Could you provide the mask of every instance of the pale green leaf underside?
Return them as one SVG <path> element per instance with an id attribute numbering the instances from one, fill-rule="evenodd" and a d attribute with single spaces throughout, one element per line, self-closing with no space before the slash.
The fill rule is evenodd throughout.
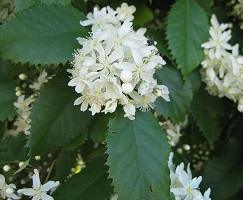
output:
<path id="1" fill-rule="evenodd" d="M 208 21 L 207 16 L 204 10 L 198 5 L 196 1 L 192 0 L 178 0 L 173 6 L 169 13 L 167 24 L 167 29 L 166 33 L 168 42 L 173 58 L 175 59 L 179 69 L 181 69 L 183 76 L 187 76 L 199 65 L 203 58 L 203 52 L 201 48 L 201 44 L 207 40 L 208 34 Z"/>
<path id="2" fill-rule="evenodd" d="M 159 126 L 152 113 L 144 113 L 138 110 L 136 114 L 136 119 L 132 121 L 123 117 L 123 115 L 119 113 L 115 118 L 110 121 L 109 127 L 109 131 L 107 139 L 107 149 L 108 159 L 107 163 L 110 168 L 109 170 L 110 176 L 113 180 L 113 184 L 115 187 L 115 191 L 118 192 L 119 200 L 148 200 L 169 199 L 169 174 L 167 166 L 168 155 L 169 153 L 169 148 L 166 137 L 160 126 Z"/>
<path id="3" fill-rule="evenodd" d="M 79 46 L 76 40 L 77 37 L 84 36 L 87 30 L 80 26 L 79 21 L 83 19 L 84 15 L 71 6 L 66 6 L 53 4 L 51 5 L 41 5 L 17 14 L 0 28 L 0 56 L 5 59 L 9 59 L 15 62 L 20 62 L 24 63 L 28 62 L 31 64 L 58 64 L 67 62 L 72 56 L 73 50 L 79 47 Z"/>
<path id="4" fill-rule="evenodd" d="M 76 97 L 72 91 L 72 89 L 67 86 L 67 81 L 64 74 L 58 74 L 54 79 L 45 84 L 41 91 L 41 94 L 34 105 L 32 110 L 31 119 L 32 120 L 30 132 L 29 143 L 31 150 L 32 155 L 35 154 L 39 154 L 51 150 L 56 147 L 60 147 L 70 142 L 75 138 L 81 134 L 83 134 L 87 131 L 87 127 L 90 121 L 90 115 L 86 112 L 81 112 L 78 108 L 73 105 L 73 103 Z"/>

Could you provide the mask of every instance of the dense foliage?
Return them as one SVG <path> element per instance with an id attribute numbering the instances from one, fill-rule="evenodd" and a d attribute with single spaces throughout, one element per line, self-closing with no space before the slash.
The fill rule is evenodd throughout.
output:
<path id="1" fill-rule="evenodd" d="M 134 0 L 129 1 L 111 0 L 0 0 L 0 199 L 69 200 L 219 200 L 241 200 L 243 193 L 243 113 L 243 58 L 242 54 L 243 40 L 243 2 L 239 0 Z"/>

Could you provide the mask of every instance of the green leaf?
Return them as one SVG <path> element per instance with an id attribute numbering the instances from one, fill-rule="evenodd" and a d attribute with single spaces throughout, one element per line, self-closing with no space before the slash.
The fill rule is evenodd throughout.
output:
<path id="1" fill-rule="evenodd" d="M 121 113 L 117 113 L 116 117 L 109 122 L 109 131 L 107 139 L 107 149 L 109 170 L 110 176 L 113 180 L 113 185 L 115 186 L 115 190 L 118 194 L 120 200 L 126 200 L 130 199 L 135 200 L 146 200 L 169 199 L 169 174 L 167 164 L 170 148 L 169 148 L 165 134 L 162 130 L 152 113 L 148 112 L 146 113 L 139 111 L 137 111 L 135 120 L 125 119 Z"/>
<path id="2" fill-rule="evenodd" d="M 12 136 L 5 139 L 1 141 L 0 146 L 0 162 L 1 164 L 9 162 L 25 161 L 27 158 L 27 150 L 25 147 L 26 139 L 25 135 L 19 135 L 16 137 Z"/>
<path id="3" fill-rule="evenodd" d="M 0 141 L 1 141 L 4 135 L 5 129 L 5 123 L 1 122 L 0 123 Z"/>
<path id="4" fill-rule="evenodd" d="M 19 12 L 28 8 L 38 5 L 43 4 L 47 4 L 58 3 L 64 5 L 70 4 L 71 2 L 71 0 L 15 0 L 15 8 L 16 12 Z"/>
<path id="5" fill-rule="evenodd" d="M 71 6 L 65 6 L 53 4 L 51 5 L 41 5 L 30 10 L 19 13 L 0 28 L 0 56 L 5 59 L 9 59 L 16 62 L 35 64 L 58 64 L 67 62 L 72 56 L 73 50 L 79 47 L 79 45 L 75 38 L 84 36 L 87 30 L 80 26 L 79 21 L 85 16 Z"/>
<path id="6" fill-rule="evenodd" d="M 55 172 L 54 179 L 62 182 L 66 179 L 71 172 L 71 168 L 75 166 L 77 157 L 77 152 L 73 151 L 63 151 L 58 157 L 55 166 Z"/>
<path id="7" fill-rule="evenodd" d="M 138 8 L 137 6 L 137 11 L 135 12 L 134 25 L 137 26 L 143 26 L 149 22 L 153 20 L 154 16 L 151 10 L 146 6 L 139 6 Z"/>
<path id="8" fill-rule="evenodd" d="M 210 143 L 212 143 L 216 141 L 220 134 L 221 129 L 220 120 L 220 116 L 222 116 L 224 112 L 224 110 L 222 101 L 223 100 L 216 97 L 209 95 L 205 90 L 201 88 L 195 95 L 193 99 L 191 107 L 191 111 L 192 115 L 203 134 Z"/>
<path id="9" fill-rule="evenodd" d="M 242 125 L 243 118 L 241 114 L 231 125 L 228 130 L 228 138 L 221 142 L 217 149 L 215 153 L 205 166 L 205 171 L 203 177 L 204 185 L 208 187 L 208 186 L 212 187 L 212 191 L 213 199 L 227 200 L 234 195 L 243 190 L 243 170 L 242 172 L 243 164 L 242 156 L 243 154 L 243 136 L 242 132 L 243 128 L 243 123 Z M 240 197 L 236 200 L 241 199 Z"/>
<path id="10" fill-rule="evenodd" d="M 183 121 L 184 121 L 187 109 L 189 108 L 192 98 L 192 93 L 191 86 L 190 82 L 188 82 L 184 83 L 179 72 L 175 69 L 170 67 L 163 67 L 162 69 L 156 72 L 156 76 L 159 84 L 163 84 L 167 86 L 169 89 L 170 95 L 169 93 L 170 99 L 169 103 L 161 98 L 160 98 L 156 101 L 156 105 L 155 108 L 157 112 L 161 114 L 166 118 L 170 118 L 173 122 L 177 123 Z"/>
<path id="11" fill-rule="evenodd" d="M 62 74 L 58 74 L 56 77 L 43 86 L 40 96 L 37 100 L 33 107 L 31 117 L 31 127 L 30 131 L 29 144 L 31 148 L 31 155 L 40 154 L 46 152 L 55 148 L 56 147 L 60 147 L 70 142 L 75 138 L 81 134 L 83 134 L 87 131 L 87 127 L 90 121 L 90 116 L 88 112 L 81 112 L 78 107 L 74 107 L 73 103 L 76 97 L 71 88 L 67 86 L 67 82 L 66 75 Z"/>
<path id="12" fill-rule="evenodd" d="M 0 82 L 5 82 L 13 80 L 14 76 L 16 75 L 16 71 L 19 71 L 15 69 L 17 68 L 10 63 L 11 62 L 5 62 L 7 61 L 0 60 Z"/>
<path id="13" fill-rule="evenodd" d="M 104 165 L 104 161 L 100 159 L 98 159 L 89 164 L 88 165 L 87 167 L 78 174 L 67 180 L 64 184 L 60 186 L 54 194 L 54 196 L 55 200 L 81 200 L 79 199 L 86 200 L 106 200 L 110 197 L 112 192 L 112 188 L 110 185 L 110 180 L 107 179 L 107 169 L 108 167 Z"/>
<path id="14" fill-rule="evenodd" d="M 167 24 L 167 29 L 166 33 L 169 46 L 173 57 L 176 61 L 179 69 L 181 69 L 183 76 L 186 77 L 199 65 L 203 58 L 203 51 L 200 45 L 207 40 L 208 36 L 208 21 L 207 16 L 204 10 L 199 6 L 195 0 L 178 0 L 173 6 L 169 13 Z"/>
<path id="15" fill-rule="evenodd" d="M 89 137 L 95 142 L 100 142 L 104 141 L 108 130 L 109 115 L 107 114 L 96 114 L 96 115 L 92 121 L 90 126 L 89 129 Z"/>
<path id="16" fill-rule="evenodd" d="M 15 89 L 15 85 L 11 82 L 0 82 L 0 95 L 1 93 L 0 102 L 0 121 L 2 121 L 10 117 L 14 116 L 15 112 L 14 106 L 14 102 L 16 101 Z"/>
<path id="17" fill-rule="evenodd" d="M 206 11 L 209 16 L 211 16 L 212 12 L 212 6 L 214 2 L 212 1 L 214 0 L 202 0 L 204 1 L 200 0 L 196 0 L 199 5 Z"/>

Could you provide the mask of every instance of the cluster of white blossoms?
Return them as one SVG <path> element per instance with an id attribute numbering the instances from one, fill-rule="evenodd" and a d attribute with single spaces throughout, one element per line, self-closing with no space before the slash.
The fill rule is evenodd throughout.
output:
<path id="1" fill-rule="evenodd" d="M 38 96 L 42 85 L 47 82 L 50 78 L 45 70 L 43 70 L 40 74 L 36 81 L 29 85 L 29 88 L 33 90 L 34 93 L 28 97 L 27 97 L 24 95 L 22 95 L 18 96 L 17 102 L 14 103 L 18 116 L 14 123 L 17 132 L 23 132 L 27 135 L 31 133 L 29 132 L 31 125 L 30 126 L 31 121 L 30 116 L 33 103 Z"/>
<path id="2" fill-rule="evenodd" d="M 162 122 L 160 122 L 160 124 L 165 130 L 167 134 L 168 141 L 171 146 L 174 147 L 178 144 L 182 135 L 181 132 L 182 129 L 186 127 L 188 122 L 187 117 L 184 122 L 176 124 L 174 124 L 169 120 Z"/>
<path id="3" fill-rule="evenodd" d="M 196 177 L 192 178 L 192 174 L 189 163 L 186 170 L 185 169 L 184 163 L 179 164 L 181 165 L 176 166 L 174 165 L 173 160 L 173 153 L 171 153 L 169 157 L 168 165 L 170 172 L 171 185 L 170 186 L 170 192 L 174 194 L 175 198 L 175 200 L 211 200 L 210 195 L 211 191 L 210 187 L 203 195 L 199 190 L 199 186 L 202 180 L 202 177 Z"/>
<path id="4" fill-rule="evenodd" d="M 233 4 L 233 10 L 232 14 L 238 18 L 240 22 L 240 28 L 243 29 L 243 0 L 231 0 L 230 4 Z"/>
<path id="5" fill-rule="evenodd" d="M 145 35 L 146 30 L 142 28 L 135 31 L 133 28 L 133 14 L 136 10 L 134 6 L 128 6 L 125 2 L 120 7 L 115 10 L 109 7 L 105 7 L 101 9 L 94 8 L 93 12 L 87 15 L 87 20 L 80 22 L 82 26 L 87 26 L 92 25 L 92 31 L 89 38 L 77 38 L 78 42 L 82 45 L 82 48 L 75 51 L 72 63 L 74 68 L 67 70 L 73 75 L 68 85 L 75 87 L 75 91 L 81 95 L 74 103 L 74 105 L 81 105 L 81 111 L 85 111 L 89 109 L 93 115 L 100 112 L 111 113 L 115 111 L 118 105 L 122 105 L 126 117 L 132 120 L 135 118 L 136 107 L 144 111 L 151 109 L 157 97 L 162 97 L 169 102 L 169 93 L 168 88 L 164 85 L 158 85 L 156 80 L 153 78 L 156 69 L 166 64 L 162 57 L 158 54 L 158 50 L 154 45 L 150 45 Z"/>
<path id="6" fill-rule="evenodd" d="M 211 19 L 210 36 L 211 36 L 210 40 L 202 45 L 204 49 L 205 57 L 204 61 L 202 63 L 202 68 L 201 72 L 203 81 L 207 84 L 207 89 L 210 94 L 219 96 L 220 97 L 226 97 L 238 103 L 238 110 L 243 113 L 243 56 L 239 54 L 239 45 L 237 44 L 233 46 L 228 43 L 231 38 L 231 32 L 229 24 L 219 24 L 215 15 L 213 15 Z"/>
<path id="7" fill-rule="evenodd" d="M 39 173 L 37 169 L 34 169 L 34 174 L 32 177 L 33 184 L 32 188 L 25 188 L 17 190 L 18 195 L 17 193 L 16 195 L 16 185 L 14 184 L 7 184 L 4 176 L 0 174 L 0 196 L 4 199 L 10 200 L 21 199 L 22 194 L 23 195 L 27 196 L 32 197 L 32 200 L 54 200 L 54 198 L 48 194 L 54 192 L 59 185 L 59 181 L 49 181 L 46 183 L 42 185 L 40 181 Z"/>

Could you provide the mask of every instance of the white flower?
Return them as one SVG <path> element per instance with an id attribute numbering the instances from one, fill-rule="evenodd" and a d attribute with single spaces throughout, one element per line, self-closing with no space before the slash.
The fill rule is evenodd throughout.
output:
<path id="1" fill-rule="evenodd" d="M 120 5 L 122 6 L 116 9 L 117 13 L 117 16 L 119 20 L 123 21 L 127 20 L 132 21 L 134 18 L 133 14 L 136 10 L 135 6 L 128 6 L 128 4 L 127 3 L 123 3 Z"/>
<path id="2" fill-rule="evenodd" d="M 183 168 L 185 168 L 184 163 L 182 163 L 176 167 L 175 166 L 173 162 L 173 153 L 171 153 L 169 157 L 168 166 L 170 170 L 170 175 L 171 183 L 170 190 L 174 195 L 176 200 L 211 200 L 210 195 L 211 190 L 209 188 L 202 196 L 202 194 L 199 189 L 199 186 L 202 180 L 202 176 L 198 177 L 192 178 L 192 174 L 189 163 L 186 170 Z"/>
<path id="3" fill-rule="evenodd" d="M 20 197 L 15 194 L 16 185 L 14 184 L 6 184 L 5 179 L 5 177 L 4 176 L 0 174 L 0 194 L 3 199 L 11 200 L 14 199 L 20 199 Z"/>
<path id="4" fill-rule="evenodd" d="M 227 24 L 219 24 L 215 15 L 212 15 L 211 19 L 211 23 L 212 25 L 209 32 L 211 37 L 209 41 L 203 44 L 202 47 L 206 49 L 211 49 L 215 51 L 215 56 L 216 58 L 220 58 L 222 54 L 223 54 L 225 50 L 231 50 L 232 48 L 232 46 L 228 43 L 231 38 L 231 30 L 225 30 L 230 26 Z"/>
<path id="5" fill-rule="evenodd" d="M 48 75 L 46 71 L 44 69 L 40 74 L 35 82 L 29 86 L 32 90 L 39 91 L 44 83 L 47 83 L 50 78 L 51 80 L 51 77 L 48 77 Z"/>
<path id="6" fill-rule="evenodd" d="M 28 96 L 30 97 L 25 98 L 25 95 L 22 95 L 18 97 L 17 102 L 14 103 L 14 107 L 15 106 L 17 110 L 18 116 L 14 123 L 15 128 L 16 126 L 16 131 L 19 132 L 23 132 L 27 135 L 30 133 L 29 130 L 31 126 L 30 125 L 31 119 L 30 119 L 32 104 L 34 101 L 35 100 L 34 95 Z"/>
<path id="7" fill-rule="evenodd" d="M 115 112 L 118 105 L 122 106 L 126 116 L 131 120 L 135 118 L 135 113 L 137 108 L 145 111 L 153 108 L 157 98 L 161 97 L 169 102 L 169 89 L 164 85 L 158 85 L 154 77 L 156 69 L 166 64 L 162 57 L 158 53 L 157 47 L 148 44 L 148 40 L 145 35 L 146 30 L 142 28 L 135 31 L 132 23 L 135 6 L 128 6 L 125 2 L 117 10 L 107 7 L 100 9 L 94 8 L 93 12 L 88 14 L 87 20 L 81 22 L 82 26 L 92 25 L 92 31 L 89 38 L 78 38 L 78 42 L 82 45 L 82 48 L 75 51 L 72 63 L 73 68 L 67 71 L 72 74 L 71 79 L 68 85 L 74 87 L 76 92 L 81 95 L 74 103 L 74 105 L 80 105 L 80 110 L 84 111 L 88 110 L 92 112 L 92 115 L 102 112 L 107 113 Z"/>
<path id="8" fill-rule="evenodd" d="M 201 72 L 203 81 L 207 84 L 207 89 L 211 95 L 217 95 L 220 97 L 226 97 L 238 103 L 238 111 L 243 112 L 242 104 L 243 94 L 243 56 L 239 54 L 239 44 L 232 46 L 227 42 L 231 39 L 231 34 L 230 30 L 226 30 L 230 27 L 226 24 L 219 24 L 215 15 L 213 15 L 211 21 L 210 35 L 211 37 L 209 41 L 202 45 L 204 48 L 205 58 L 202 64 L 202 68 Z"/>
<path id="9" fill-rule="evenodd" d="M 169 141 L 169 144 L 172 146 L 176 146 L 179 142 L 182 135 L 181 133 L 181 129 L 185 128 L 187 125 L 187 117 L 184 122 L 178 124 L 174 124 L 169 120 L 168 120 L 164 122 L 160 123 L 163 128 L 164 128 L 167 134 L 167 137 Z"/>
<path id="10" fill-rule="evenodd" d="M 37 169 L 34 169 L 34 174 L 32 178 L 33 182 L 33 184 L 32 188 L 28 188 L 20 189 L 18 191 L 19 194 L 21 194 L 32 197 L 32 200 L 53 200 L 55 199 L 46 193 L 49 191 L 53 191 L 58 187 L 59 183 L 58 181 L 49 181 L 43 185 L 41 184 L 39 176 L 39 173 Z"/>
<path id="11" fill-rule="evenodd" d="M 48 77 L 47 71 L 43 70 L 38 77 L 36 81 L 35 81 L 31 84 L 29 86 L 33 91 L 34 93 L 28 97 L 27 97 L 24 95 L 19 96 L 17 100 L 18 101 L 14 103 L 14 105 L 18 114 L 18 116 L 15 121 L 14 124 L 15 127 L 17 132 L 24 132 L 24 134 L 29 135 L 31 126 L 30 124 L 31 122 L 30 116 L 33 103 L 40 92 L 40 90 L 44 83 L 49 82 L 47 81 L 53 77 Z"/>

